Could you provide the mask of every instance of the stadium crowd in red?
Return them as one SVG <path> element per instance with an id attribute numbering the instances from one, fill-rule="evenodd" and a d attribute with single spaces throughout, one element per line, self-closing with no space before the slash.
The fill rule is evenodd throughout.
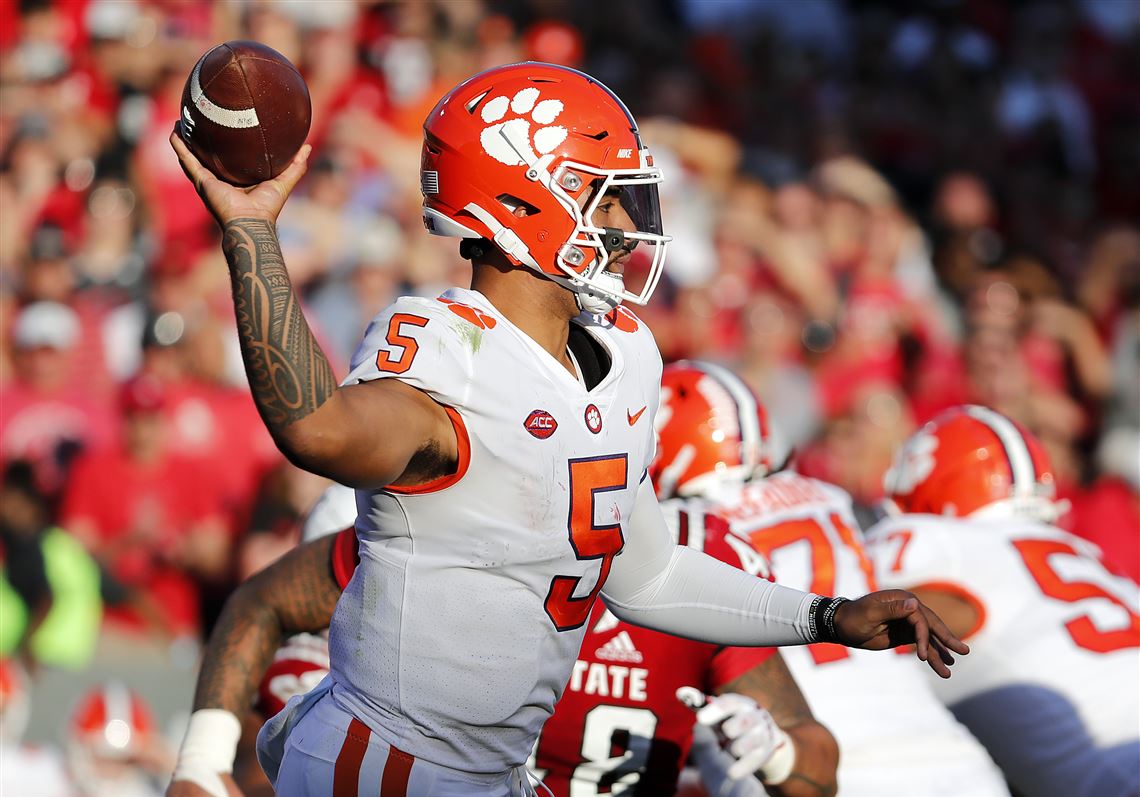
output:
<path id="1" fill-rule="evenodd" d="M 1072 510 L 1066 525 L 1100 545 L 1112 567 L 1140 577 L 1140 230 L 1123 220 L 1140 218 L 1140 15 L 1131 4 L 1058 2 L 1006 7 L 977 0 L 909 4 L 835 3 L 798 16 L 779 2 L 626 1 L 595 15 L 595 2 L 211 3 L 201 0 L 28 0 L 0 4 L 0 459 L 31 464 L 35 479 L 11 482 L 43 503 L 38 530 L 4 517 L 6 565 L 28 538 L 56 524 L 81 543 L 102 569 L 107 623 L 167 636 L 202 633 L 232 585 L 295 543 L 296 523 L 324 483 L 286 464 L 263 429 L 245 386 L 216 230 L 166 143 L 189 66 L 216 41 L 250 37 L 278 49 L 302 69 L 314 98 L 313 167 L 281 218 L 280 235 L 290 270 L 334 364 L 342 370 L 369 318 L 399 293 L 431 294 L 468 279 L 453 242 L 421 234 L 417 176 L 420 121 L 444 88 L 484 66 L 531 58 L 581 66 L 628 99 L 668 177 L 662 196 L 666 229 L 675 239 L 664 284 L 643 315 L 667 359 L 699 357 L 729 364 L 759 391 L 804 471 L 849 489 L 870 519 L 894 446 L 939 409 L 968 401 L 991 406 L 1026 425 L 1046 442 Z"/>

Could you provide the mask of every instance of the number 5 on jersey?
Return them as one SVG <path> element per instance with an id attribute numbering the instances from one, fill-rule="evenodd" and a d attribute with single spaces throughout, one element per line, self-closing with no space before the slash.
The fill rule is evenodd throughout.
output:
<path id="1" fill-rule="evenodd" d="M 575 598 L 573 594 L 581 579 L 577 576 L 556 576 L 552 579 L 544 607 L 559 632 L 580 627 L 587 620 L 596 598 L 607 578 L 615 555 L 622 549 L 624 542 L 620 523 L 597 525 L 595 518 L 595 499 L 599 493 L 624 489 L 627 485 L 627 454 L 569 460 L 569 474 L 570 494 L 568 520 L 569 539 L 578 560 L 603 559 L 596 584 L 587 596 Z"/>
<path id="2" fill-rule="evenodd" d="M 423 317 L 405 313 L 395 313 L 390 319 L 386 336 L 386 343 L 398 351 L 398 356 L 394 357 L 392 352 L 381 349 L 377 353 L 376 365 L 379 371 L 398 374 L 404 373 L 410 368 L 419 348 L 416 340 L 404 333 L 404 326 L 412 326 L 421 328 L 427 325 L 428 319 Z"/>

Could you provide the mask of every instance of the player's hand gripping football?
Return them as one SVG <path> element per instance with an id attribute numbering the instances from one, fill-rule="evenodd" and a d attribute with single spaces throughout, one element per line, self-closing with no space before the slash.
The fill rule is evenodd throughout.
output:
<path id="1" fill-rule="evenodd" d="M 274 223 L 288 197 L 307 169 L 307 160 L 312 147 L 307 144 L 302 146 L 289 165 L 277 177 L 247 188 L 239 188 L 224 182 L 212 174 L 190 151 L 182 139 L 176 126 L 169 140 L 180 161 L 180 165 L 208 209 L 222 227 L 236 218 L 258 218 Z"/>
<path id="2" fill-rule="evenodd" d="M 941 678 L 950 678 L 950 666 L 954 661 L 952 652 L 962 655 L 969 653 L 969 646 L 954 635 L 937 614 L 924 605 L 912 593 L 901 590 L 882 590 L 839 605 L 834 618 L 834 626 L 839 643 L 852 647 L 878 651 L 914 643 L 919 658 L 927 663 Z"/>

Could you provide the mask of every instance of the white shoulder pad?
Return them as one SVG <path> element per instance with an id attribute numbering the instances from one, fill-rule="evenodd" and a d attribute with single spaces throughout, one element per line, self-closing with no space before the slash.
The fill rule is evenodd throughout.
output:
<path id="1" fill-rule="evenodd" d="M 348 385 L 383 378 L 396 378 L 427 393 L 444 405 L 457 406 L 466 403 L 472 379 L 472 356 L 488 327 L 480 311 L 442 296 L 437 299 L 402 297 L 377 315 L 370 324 L 361 343 L 352 359 L 350 373 L 341 384 Z"/>

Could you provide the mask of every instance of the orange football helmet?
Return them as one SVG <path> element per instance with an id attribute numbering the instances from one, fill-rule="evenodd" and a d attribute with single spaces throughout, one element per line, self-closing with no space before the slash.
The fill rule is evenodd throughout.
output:
<path id="1" fill-rule="evenodd" d="M 148 704 L 137 694 L 120 683 L 110 682 L 91 689 L 81 697 L 71 715 L 66 729 L 65 748 L 68 766 L 75 781 L 85 795 L 132 795 L 140 793 L 145 776 L 137 765 L 157 733 L 155 720 Z"/>
<path id="2" fill-rule="evenodd" d="M 1030 432 L 998 412 L 981 406 L 966 405 L 946 411 L 928 423 L 903 443 L 884 479 L 886 498 L 900 512 L 981 518 L 1021 516 L 1052 523 L 1065 509 L 1064 503 L 1055 500 L 1055 479 L 1045 448 Z"/>
<path id="3" fill-rule="evenodd" d="M 15 746 L 22 740 L 30 715 L 30 695 L 27 675 L 17 660 L 0 656 L 0 744 Z"/>
<path id="4" fill-rule="evenodd" d="M 659 498 L 709 496 L 719 487 L 741 483 L 767 475 L 771 467 L 769 429 L 765 408 L 745 382 L 725 368 L 705 362 L 679 361 L 663 368 L 661 405 L 656 418 L 658 437 L 657 453 L 649 473 Z"/>
<path id="5" fill-rule="evenodd" d="M 668 236 L 663 235 L 657 189 L 661 176 L 626 106 L 605 86 L 578 70 L 537 61 L 496 67 L 471 77 L 447 93 L 425 119 L 421 167 L 424 224 L 432 234 L 492 241 L 514 264 L 527 267 L 574 291 L 583 310 L 604 314 L 622 301 L 647 303 L 662 272 Z M 609 253 L 640 243 L 653 247 L 649 276 L 639 294 L 626 289 L 621 275 L 605 270 Z M 592 226 L 593 213 L 606 196 L 617 197 L 637 229 L 632 231 Z"/>

